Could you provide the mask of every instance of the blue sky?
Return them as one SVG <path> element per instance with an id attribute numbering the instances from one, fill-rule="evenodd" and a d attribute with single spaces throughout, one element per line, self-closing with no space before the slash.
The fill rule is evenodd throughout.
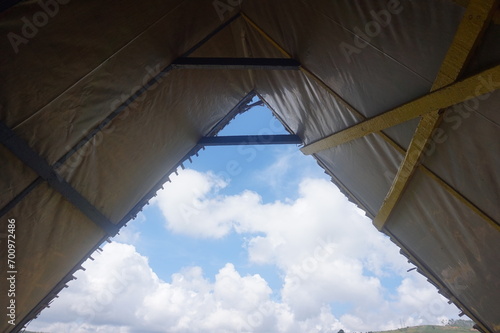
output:
<path id="1" fill-rule="evenodd" d="M 115 238 L 114 242 L 104 246 L 104 252 L 84 264 L 86 271 L 77 273 L 77 278 L 60 296 L 28 329 L 49 332 L 336 332 L 341 328 L 349 332 L 370 331 L 422 324 L 439 324 L 448 318 L 456 318 L 459 310 L 449 304 L 415 271 L 407 272 L 411 267 L 399 253 L 399 249 L 373 227 L 370 220 L 342 195 L 312 158 L 301 154 L 297 146 L 275 146 L 208 147 L 165 186 L 137 218 Z M 257 107 L 237 117 L 218 135 L 267 134 L 285 134 L 285 130 L 266 107 Z"/>

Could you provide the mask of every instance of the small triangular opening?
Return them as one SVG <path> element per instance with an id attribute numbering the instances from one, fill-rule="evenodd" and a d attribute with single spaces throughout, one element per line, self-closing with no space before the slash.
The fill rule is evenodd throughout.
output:
<path id="1" fill-rule="evenodd" d="M 268 135 L 270 131 L 274 134 L 291 134 L 278 119 L 274 115 L 270 109 L 262 102 L 258 96 L 255 96 L 251 101 L 248 109 L 237 115 L 224 126 L 217 136 L 248 135 Z M 269 119 L 273 119 L 272 123 L 270 123 Z M 269 116 L 273 114 L 273 118 Z"/>
<path id="2" fill-rule="evenodd" d="M 302 140 L 297 136 L 292 134 L 265 104 L 258 95 L 252 92 L 243 99 L 212 129 L 208 135 L 200 140 L 199 144 L 203 146 L 208 145 L 239 145 L 243 144 L 247 145 L 260 144 L 300 144 Z"/>

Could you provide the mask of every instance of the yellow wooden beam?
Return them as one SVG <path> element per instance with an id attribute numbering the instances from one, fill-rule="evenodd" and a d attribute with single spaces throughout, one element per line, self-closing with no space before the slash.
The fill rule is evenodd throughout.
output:
<path id="1" fill-rule="evenodd" d="M 431 90 L 436 90 L 454 82 L 462 69 L 462 65 L 468 61 L 470 55 L 475 47 L 475 42 L 480 39 L 491 18 L 492 14 L 497 6 L 497 1 L 491 0 L 476 0 L 471 2 L 458 29 L 457 33 Z M 421 113 L 417 110 L 408 110 L 404 106 L 388 112 L 392 114 L 386 113 L 363 122 L 318 141 L 302 148 L 302 152 L 306 154 L 310 154 L 318 152 L 374 132 L 390 127 L 433 111 L 439 110 L 436 107 Z M 469 93 L 470 98 L 480 95 L 473 91 Z M 407 104 L 409 107 L 420 100 L 425 99 L 428 95 L 416 101 Z M 448 105 L 449 106 L 462 102 L 464 100 Z M 371 125 L 377 127 L 372 129 Z"/>
<path id="2" fill-rule="evenodd" d="M 437 90 L 450 84 L 456 80 L 460 75 L 473 54 L 475 49 L 479 43 L 484 32 L 488 26 L 492 15 L 498 4 L 497 0 L 471 0 L 460 23 L 455 36 L 442 64 L 432 87 L 431 91 Z M 437 110 L 423 116 L 417 128 L 408 150 L 389 191 L 377 215 L 373 221 L 374 225 L 380 230 L 383 228 L 387 220 L 403 193 L 420 160 L 422 154 L 434 131 L 439 125 L 441 117 Z"/>
<path id="3" fill-rule="evenodd" d="M 500 9 L 496 8 L 498 9 L 494 11 L 491 22 L 492 21 L 495 24 L 500 24 Z M 467 7 L 469 3 L 469 0 L 450 0 L 453 2 L 463 7 Z"/>
<path id="4" fill-rule="evenodd" d="M 446 108 L 498 89 L 495 85 L 488 85 L 487 81 L 499 82 L 500 78 L 500 64 L 473 76 L 426 95 L 394 109 L 362 122 L 303 147 L 301 150 L 304 154 L 309 155 L 331 148 L 364 136 L 399 124 L 435 111 L 441 109 Z"/>
<path id="5" fill-rule="evenodd" d="M 392 212 L 395 206 L 401 197 L 405 188 L 409 180 L 413 174 L 430 137 L 435 129 L 438 125 L 440 120 L 440 114 L 435 111 L 424 116 L 420 121 L 416 130 L 404 159 L 399 168 L 395 178 L 387 195 L 379 211 L 373 221 L 378 230 L 382 230 L 389 216 Z"/>
<path id="6" fill-rule="evenodd" d="M 466 10 L 456 32 L 454 39 L 451 44 L 432 87 L 431 91 L 439 89 L 456 81 L 473 54 L 491 20 L 491 18 L 498 5 L 498 1 L 494 0 L 470 0 Z"/>

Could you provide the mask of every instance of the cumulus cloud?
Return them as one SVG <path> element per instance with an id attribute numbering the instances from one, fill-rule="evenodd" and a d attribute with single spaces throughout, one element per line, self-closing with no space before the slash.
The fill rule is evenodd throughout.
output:
<path id="1" fill-rule="evenodd" d="M 62 333 L 111 332 L 249 332 L 257 331 L 266 332 L 299 332 L 297 326 L 309 329 L 323 325 L 329 327 L 336 322 L 331 315 L 318 315 L 303 321 L 297 321 L 286 304 L 271 300 L 271 290 L 266 281 L 258 275 L 241 276 L 230 262 L 220 269 L 213 283 L 205 278 L 201 267 L 187 267 L 180 272 L 173 274 L 169 283 L 159 279 L 149 266 L 147 258 L 137 253 L 134 246 L 119 243 L 105 245 L 103 253 L 96 261 L 86 263 L 86 272 L 77 274 L 78 279 L 60 294 L 60 298 L 31 325 L 30 329 Z"/>
<path id="2" fill-rule="evenodd" d="M 264 202 L 258 194 L 248 191 L 226 196 L 223 189 L 229 184 L 211 173 L 184 170 L 158 196 L 155 203 L 164 215 L 166 228 L 175 233 L 201 238 L 217 239 L 232 233 L 243 234 L 249 263 L 253 265 L 275 265 L 281 273 L 282 285 L 275 293 L 260 275 L 241 275 L 230 262 L 222 266 L 214 277 L 206 277 L 201 267 L 187 267 L 171 276 L 170 281 L 162 281 L 150 268 L 147 258 L 139 254 L 133 245 L 115 243 L 106 245 L 104 253 L 93 262 L 86 263 L 87 272 L 78 274 L 78 278 L 30 329 L 57 332 L 293 332 L 335 332 L 342 328 L 348 331 L 364 331 L 394 328 L 414 324 L 439 323 L 442 318 L 455 316 L 458 310 L 449 306 L 430 284 L 416 272 L 406 273 L 409 266 L 393 244 L 373 227 L 369 221 L 329 182 L 321 179 L 305 178 L 299 183 L 297 199 L 271 202 Z M 338 313 L 331 308 L 336 304 L 343 304 L 346 308 Z M 386 278 L 398 281 L 394 286 L 386 287 Z"/>
<path id="3" fill-rule="evenodd" d="M 248 191 L 229 196 L 223 194 L 223 190 L 228 184 L 210 173 L 202 173 L 192 170 L 184 170 L 158 197 L 157 203 L 164 214 L 167 228 L 175 232 L 203 238 L 218 238 L 233 232 L 246 235 L 246 246 L 249 261 L 255 264 L 275 264 L 283 273 L 283 285 L 280 292 L 282 300 L 291 310 L 296 319 L 304 320 L 321 312 L 332 302 L 340 302 L 348 305 L 352 312 L 342 319 L 346 326 L 355 330 L 372 330 L 376 327 L 399 327 L 402 321 L 425 322 L 437 323 L 439 315 L 456 315 L 456 308 L 444 306 L 446 300 L 437 294 L 435 288 L 421 279 L 419 275 L 405 273 L 411 267 L 399 253 L 399 249 L 373 227 L 370 220 L 360 214 L 358 209 L 331 183 L 323 179 L 305 178 L 298 184 L 298 199 L 264 203 L 260 195 Z M 390 295 L 384 284 L 384 278 L 396 278 L 403 281 L 395 295 Z M 416 308 L 425 309 L 432 303 L 440 304 L 440 310 L 430 315 L 416 312 Z M 415 305 L 407 300 L 414 293 L 431 296 L 414 298 Z M 409 282 L 422 288 L 410 290 L 404 288 Z M 392 323 L 391 316 L 397 312 L 400 319 Z M 197 179 L 188 190 L 182 185 L 190 183 L 193 179 Z M 278 159 L 276 163 L 281 166 L 283 159 Z M 183 203 L 179 202 L 179 197 L 183 197 Z M 386 316 L 379 316 L 384 311 Z"/>

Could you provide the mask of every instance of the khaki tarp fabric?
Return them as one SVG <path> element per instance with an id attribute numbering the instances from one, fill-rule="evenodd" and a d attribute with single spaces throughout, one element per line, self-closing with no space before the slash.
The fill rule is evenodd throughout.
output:
<path id="1" fill-rule="evenodd" d="M 41 156 L 58 174 L 114 224 L 122 223 L 135 207 L 144 204 L 160 182 L 194 149 L 199 139 L 210 132 L 247 95 L 255 91 L 292 133 L 300 135 L 305 145 L 427 94 L 463 17 L 465 1 L 429 0 L 326 1 L 274 0 L 214 1 L 208 0 L 132 1 L 21 1 L 0 14 L 0 120 Z M 500 332 L 500 235 L 498 224 L 500 217 L 500 143 L 499 92 L 494 92 L 445 110 L 441 127 L 447 138 L 435 143 L 412 178 L 384 230 L 441 291 L 477 322 L 482 330 Z M 12 206 L 1 218 L 0 268 L 6 273 L 7 246 L 5 238 L 8 218 L 16 218 L 16 323 L 27 322 L 52 299 L 82 261 L 108 237 L 104 231 L 45 181 L 36 180 L 39 176 L 13 153 L 0 144 L 0 209 Z M 405 155 L 377 134 L 371 134 L 313 155 L 346 195 L 372 217 L 378 213 Z M 120 105 L 187 50 L 192 57 L 292 58 L 298 60 L 306 71 L 177 69 L 169 71 L 123 109 Z M 500 64 L 500 26 L 490 23 L 465 72 L 465 77 Z M 405 150 L 409 145 L 419 120 L 414 119 L 384 130 L 385 134 Z M 493 220 L 488 222 L 453 194 L 457 192 Z M 6 309 L 6 279 L 0 281 L 1 307 Z M 452 192 L 424 171 L 430 170 L 453 188 Z M 201 45 L 196 45 L 225 22 L 231 22 Z M 30 30 L 26 24 L 43 18 L 42 12 L 48 20 Z M 0 332 L 9 332 L 14 328 L 2 320 Z M 24 38 L 23 43 L 12 43 L 12 32 Z M 120 112 L 110 122 L 101 123 L 119 108 Z"/>

